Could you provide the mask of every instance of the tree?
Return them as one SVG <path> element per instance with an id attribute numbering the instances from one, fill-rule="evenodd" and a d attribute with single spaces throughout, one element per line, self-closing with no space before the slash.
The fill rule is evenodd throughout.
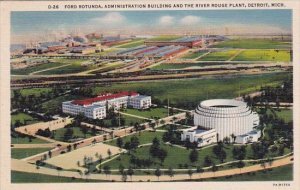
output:
<path id="1" fill-rule="evenodd" d="M 125 182 L 127 181 L 127 173 L 126 172 L 122 172 L 122 181 Z"/>
<path id="2" fill-rule="evenodd" d="M 87 134 L 89 129 L 86 127 L 81 127 L 81 130 L 84 135 L 84 138 L 86 138 L 86 134 Z"/>
<path id="3" fill-rule="evenodd" d="M 109 157 L 110 159 L 112 154 L 112 153 L 110 149 L 109 150 L 108 148 L 107 153 Z"/>
<path id="4" fill-rule="evenodd" d="M 231 135 L 230 135 L 233 140 L 232 142 L 235 143 L 236 137 L 233 132 Z"/>
<path id="5" fill-rule="evenodd" d="M 241 174 L 241 170 L 245 165 L 245 163 L 244 162 L 240 160 L 237 164 L 237 167 L 240 168 L 240 172 Z"/>
<path id="6" fill-rule="evenodd" d="M 192 169 L 189 169 L 188 172 L 188 174 L 191 180 L 191 176 L 192 178 L 193 173 Z"/>
<path id="7" fill-rule="evenodd" d="M 199 166 L 197 166 L 196 170 L 198 174 L 199 172 L 199 177 L 201 174 L 202 172 L 203 174 L 204 170 L 204 169 Z"/>
<path id="8" fill-rule="evenodd" d="M 73 129 L 69 127 L 68 127 L 65 133 L 64 134 L 64 141 L 67 141 L 73 138 Z"/>
<path id="9" fill-rule="evenodd" d="M 195 149 L 193 149 L 190 153 L 189 158 L 192 163 L 196 162 L 198 159 L 198 151 Z"/>
<path id="10" fill-rule="evenodd" d="M 123 142 L 122 138 L 118 137 L 120 138 L 117 138 L 117 142 L 116 142 L 118 147 L 121 148 L 122 148 L 124 143 Z"/>
<path id="11" fill-rule="evenodd" d="M 49 159 L 50 158 L 52 157 L 52 153 L 50 149 L 48 152 Z"/>
<path id="12" fill-rule="evenodd" d="M 106 165 L 103 167 L 103 170 L 106 176 L 110 174 L 111 172 L 110 167 Z"/>
<path id="13" fill-rule="evenodd" d="M 218 168 L 213 162 L 212 168 L 211 168 L 214 173 L 214 177 L 215 176 L 215 172 L 219 169 Z"/>
<path id="14" fill-rule="evenodd" d="M 161 162 L 161 166 L 167 156 L 167 151 L 164 149 L 159 149 L 158 151 L 158 155 L 157 155 Z"/>
<path id="15" fill-rule="evenodd" d="M 159 178 L 161 175 L 162 174 L 160 168 L 157 168 L 154 173 L 155 173 L 156 177 L 157 176 L 159 182 Z"/>
<path id="16" fill-rule="evenodd" d="M 212 165 L 212 158 L 211 160 L 210 156 L 206 155 L 208 156 L 205 156 L 204 162 L 204 166 L 208 166 L 207 167 Z"/>
<path id="17" fill-rule="evenodd" d="M 132 176 L 134 173 L 134 171 L 130 165 L 127 171 L 127 173 L 130 177 L 132 182 Z"/>
<path id="18" fill-rule="evenodd" d="M 121 163 L 119 166 L 119 173 L 122 174 L 124 173 L 124 167 Z"/>
<path id="19" fill-rule="evenodd" d="M 168 174 L 170 177 L 171 179 L 173 177 L 175 172 L 174 171 L 172 167 L 171 166 L 168 170 Z"/>

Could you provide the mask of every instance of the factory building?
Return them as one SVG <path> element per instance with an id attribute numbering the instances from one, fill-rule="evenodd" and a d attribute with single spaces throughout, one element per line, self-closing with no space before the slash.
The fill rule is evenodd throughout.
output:
<path id="1" fill-rule="evenodd" d="M 86 117 L 94 119 L 102 119 L 106 117 L 106 109 L 115 108 L 113 109 L 118 110 L 121 108 L 131 107 L 137 109 L 148 109 L 151 105 L 151 96 L 144 96 L 139 94 L 135 92 L 122 92 L 114 94 L 106 94 L 102 95 L 92 98 L 81 100 L 76 100 L 64 102 L 62 104 L 62 108 L 63 112 L 69 114 L 73 115 L 77 115 L 81 113 L 85 115 Z"/>

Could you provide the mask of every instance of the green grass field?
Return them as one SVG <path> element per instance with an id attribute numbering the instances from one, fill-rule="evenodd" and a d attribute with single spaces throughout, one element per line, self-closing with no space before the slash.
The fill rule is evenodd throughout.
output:
<path id="1" fill-rule="evenodd" d="M 136 123 L 140 123 L 139 124 L 146 122 L 146 120 L 138 118 L 125 115 L 122 115 L 122 116 L 125 120 L 125 126 L 132 126 Z M 111 127 L 119 127 L 117 126 L 113 126 L 111 120 L 109 119 L 103 119 L 103 120 L 106 125 L 106 126 Z"/>
<path id="2" fill-rule="evenodd" d="M 18 159 L 26 158 L 27 157 L 38 154 L 44 152 L 51 150 L 50 148 L 22 148 L 18 149 L 16 148 L 12 148 L 11 151 L 11 158 Z"/>
<path id="3" fill-rule="evenodd" d="M 98 180 L 84 179 L 84 175 L 83 178 L 78 178 L 81 176 L 77 175 L 76 178 L 72 178 L 59 176 L 55 176 L 42 174 L 31 173 L 15 171 L 11 171 L 11 182 L 14 183 L 77 183 L 96 182 L 101 182 L 101 180 Z"/>
<path id="4" fill-rule="evenodd" d="M 194 109 L 200 101 L 207 99 L 220 98 L 230 98 L 237 97 L 241 92 L 241 95 L 256 91 L 260 89 L 261 85 L 268 85 L 272 86 L 280 84 L 291 75 L 287 73 L 276 73 L 272 74 L 253 75 L 232 77 L 232 78 L 223 77 L 211 79 L 197 79 L 177 80 L 167 81 L 143 82 L 138 82 L 115 84 L 108 86 L 95 87 L 93 94 L 95 95 L 103 93 L 108 91 L 112 92 L 123 91 L 137 91 L 142 94 L 151 95 L 153 99 L 158 99 L 161 101 L 165 101 L 168 97 L 170 101 L 170 105 L 174 105 L 178 107 Z M 241 88 L 240 90 L 239 85 Z"/>
<path id="5" fill-rule="evenodd" d="M 12 114 L 11 117 L 11 124 L 13 125 L 15 124 L 18 119 L 22 125 L 26 125 L 40 122 L 41 121 L 37 119 L 32 117 L 31 115 L 24 113 L 19 113 L 15 114 Z"/>
<path id="6" fill-rule="evenodd" d="M 161 118 L 166 117 L 168 113 L 168 110 L 165 108 L 153 108 L 145 110 L 140 110 L 127 108 L 126 111 L 123 112 L 126 113 L 139 116 L 147 118 L 152 118 L 156 117 Z"/>
<path id="7" fill-rule="evenodd" d="M 190 168 L 194 168 L 198 166 L 204 167 L 204 160 L 205 156 L 209 155 L 215 164 L 220 164 L 221 162 L 216 156 L 213 152 L 213 147 L 209 147 L 199 150 L 199 154 L 198 161 L 192 164 L 189 158 L 189 155 L 191 151 L 184 148 L 181 148 L 164 144 L 163 145 L 161 141 L 161 147 L 165 149 L 168 153 L 166 158 L 162 165 L 161 165 L 160 161 L 156 158 L 151 158 L 154 162 L 151 167 L 152 168 L 160 167 L 161 168 L 166 168 L 166 169 L 170 167 L 175 168 L 183 168 L 184 165 L 186 165 Z M 121 163 L 127 169 L 130 165 L 130 156 L 127 154 L 122 154 L 119 159 L 115 159 L 111 161 L 104 164 L 104 165 L 108 165 L 113 169 L 117 169 Z M 144 146 L 146 147 L 141 147 L 136 150 L 133 154 L 137 157 L 141 159 L 147 159 L 152 156 L 149 155 L 149 150 L 150 146 Z M 225 145 L 224 149 L 227 155 L 227 156 L 224 162 L 234 161 L 235 160 L 232 155 L 233 145 Z M 250 146 L 247 146 L 246 157 L 245 159 L 252 159 L 252 152 Z M 286 149 L 285 154 L 290 152 L 290 150 Z M 272 155 L 271 154 L 267 154 L 265 158 Z"/>
<path id="8" fill-rule="evenodd" d="M 84 59 L 55 59 L 54 61 L 59 63 L 68 64 L 72 64 L 67 66 L 55 69 L 42 72 L 38 73 L 40 75 L 44 75 L 61 74 L 67 74 L 76 73 L 92 69 L 97 68 L 97 66 L 81 66 L 82 63 L 87 61 Z"/>
<path id="9" fill-rule="evenodd" d="M 206 55 L 205 56 L 198 59 L 196 60 L 201 61 L 225 61 L 229 59 L 233 56 L 238 53 L 238 50 L 226 50 L 228 51 L 224 51 L 212 52 Z"/>
<path id="10" fill-rule="evenodd" d="M 71 128 L 73 129 L 73 138 L 88 138 L 93 136 L 91 132 L 91 131 L 90 129 L 86 135 L 85 136 L 83 132 L 82 132 L 80 127 L 75 127 Z M 64 135 L 67 130 L 67 128 L 60 128 L 62 129 L 55 130 L 54 133 L 54 139 L 60 141 L 65 141 L 64 139 Z"/>
<path id="11" fill-rule="evenodd" d="M 35 66 L 22 69 L 12 69 L 11 72 L 12 75 L 27 75 L 33 72 L 34 72 L 42 70 L 51 68 L 61 66 L 66 64 L 67 63 L 59 62 L 53 62 L 51 63 L 43 64 Z"/>
<path id="12" fill-rule="evenodd" d="M 21 89 L 20 92 L 22 96 L 27 96 L 32 95 L 39 96 L 43 93 L 48 93 L 52 91 L 52 89 L 50 88 L 36 88 L 32 89 Z"/>
<path id="13" fill-rule="evenodd" d="M 127 43 L 120 46 L 117 47 L 119 48 L 131 48 L 139 46 L 144 44 L 144 40 L 138 39 L 137 40 L 133 40 L 133 41 Z"/>
<path id="14" fill-rule="evenodd" d="M 191 67 L 202 67 L 206 66 L 223 65 L 227 65 L 230 63 L 222 62 L 210 62 L 206 63 L 188 63 L 180 64 L 164 63 L 151 68 L 153 70 L 160 70 L 167 69 L 165 70 L 172 69 L 185 69 Z"/>
<path id="15" fill-rule="evenodd" d="M 194 181 L 292 181 L 293 179 L 293 165 L 292 164 L 275 168 L 272 169 L 272 170 L 253 172 L 245 174 L 240 175 L 236 175 L 232 176 L 215 178 L 200 180 L 191 180 Z M 196 175 L 198 174 L 193 174 Z"/>
<path id="16" fill-rule="evenodd" d="M 282 109 L 279 111 L 276 110 L 275 112 L 279 118 L 285 119 L 283 120 L 286 122 L 294 121 L 293 120 L 293 110 L 287 109 Z"/>
<path id="17" fill-rule="evenodd" d="M 208 52 L 191 52 L 181 58 L 186 59 L 194 59 L 200 56 L 205 54 L 206 53 Z"/>
<path id="18" fill-rule="evenodd" d="M 43 144 L 48 143 L 50 142 L 46 141 L 36 138 L 32 138 L 31 141 L 32 142 L 29 142 L 29 138 L 27 137 L 23 137 L 17 136 L 19 137 L 11 137 L 11 144 Z"/>
<path id="19" fill-rule="evenodd" d="M 125 142 L 129 141 L 132 136 L 134 136 L 138 137 L 140 145 L 141 144 L 153 143 L 152 142 L 152 140 L 156 137 L 161 141 L 162 141 L 162 137 L 164 133 L 163 132 L 159 132 L 145 131 L 146 132 L 142 132 L 137 134 L 127 136 L 122 138 L 123 140 L 123 142 Z M 116 141 L 116 139 L 108 142 L 106 143 L 114 146 L 117 146 Z"/>
<path id="20" fill-rule="evenodd" d="M 168 35 L 164 36 L 166 35 L 162 35 L 160 36 L 156 36 L 147 40 L 152 41 L 170 41 L 178 39 L 182 37 L 183 36 L 173 35 Z"/>
<path id="21" fill-rule="evenodd" d="M 232 40 L 227 40 L 211 47 L 218 48 L 233 48 L 252 49 L 291 49 L 291 42 L 285 42 L 277 41 L 269 39 L 230 39 Z"/>
<path id="22" fill-rule="evenodd" d="M 290 52 L 286 50 L 277 50 L 279 51 L 273 50 L 246 50 L 244 51 L 243 51 L 239 54 L 232 60 L 237 61 L 278 61 L 289 62 L 291 61 Z"/>

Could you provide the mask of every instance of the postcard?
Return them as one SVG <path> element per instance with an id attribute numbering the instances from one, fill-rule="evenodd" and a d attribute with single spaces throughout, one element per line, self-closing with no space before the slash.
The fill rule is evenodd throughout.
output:
<path id="1" fill-rule="evenodd" d="M 18 1 L 1 1 L 1 76 L 0 84 L 1 90 L 1 155 L 1 189 L 9 190 L 22 189 L 166 189 L 296 189 L 300 187 L 299 179 L 299 85 L 300 5 L 298 1 L 228 1 L 198 1 L 191 1 Z"/>

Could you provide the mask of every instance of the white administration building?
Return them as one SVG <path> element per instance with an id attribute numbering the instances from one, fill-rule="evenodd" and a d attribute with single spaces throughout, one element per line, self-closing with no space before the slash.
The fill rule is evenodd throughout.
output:
<path id="1" fill-rule="evenodd" d="M 197 126 L 186 129 L 182 129 L 181 137 L 181 141 L 185 141 L 187 140 L 193 143 L 194 142 L 196 142 L 198 147 L 202 147 L 217 142 L 217 134 L 215 129 L 207 130 L 198 129 L 198 127 Z"/>
<path id="2" fill-rule="evenodd" d="M 151 96 L 144 96 L 139 94 L 135 92 L 121 92 L 114 94 L 106 94 L 102 95 L 92 98 L 81 100 L 76 100 L 64 102 L 62 104 L 62 109 L 63 113 L 65 113 L 73 115 L 77 115 L 82 113 L 86 117 L 94 119 L 102 119 L 106 117 L 106 109 L 112 107 L 117 110 L 123 107 L 124 108 L 129 107 L 137 109 L 146 109 L 151 107 Z"/>
<path id="3" fill-rule="evenodd" d="M 194 116 L 194 125 L 208 130 L 211 129 L 215 129 L 217 134 L 217 141 L 224 140 L 225 136 L 231 138 L 232 134 L 238 138 L 238 136 L 246 134 L 254 130 L 252 129 L 259 125 L 259 118 L 258 114 L 250 109 L 245 102 L 231 99 L 212 99 L 210 100 L 202 101 L 198 106 L 195 111 Z"/>

